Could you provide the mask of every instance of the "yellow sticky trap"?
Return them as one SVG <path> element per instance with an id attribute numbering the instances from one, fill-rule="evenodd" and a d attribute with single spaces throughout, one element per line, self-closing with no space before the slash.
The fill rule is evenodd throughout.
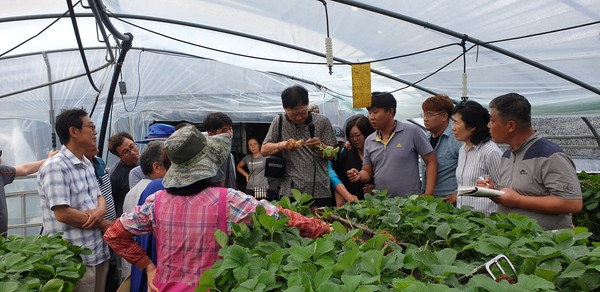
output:
<path id="1" fill-rule="evenodd" d="M 352 81 L 353 103 L 353 108 L 363 108 L 371 106 L 371 80 L 370 63 L 365 63 L 361 64 L 352 64 Z"/>

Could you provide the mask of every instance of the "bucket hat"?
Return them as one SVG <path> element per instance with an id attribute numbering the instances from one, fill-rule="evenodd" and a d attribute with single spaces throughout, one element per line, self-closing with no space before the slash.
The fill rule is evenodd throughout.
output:
<path id="1" fill-rule="evenodd" d="M 208 137 L 203 134 L 194 126 L 189 125 L 182 128 L 174 132 L 165 142 L 165 151 L 172 164 L 163 179 L 163 184 L 165 188 L 178 188 L 188 186 L 198 181 L 215 176 L 219 168 L 226 160 L 230 152 L 231 146 L 231 136 L 226 133 Z"/>

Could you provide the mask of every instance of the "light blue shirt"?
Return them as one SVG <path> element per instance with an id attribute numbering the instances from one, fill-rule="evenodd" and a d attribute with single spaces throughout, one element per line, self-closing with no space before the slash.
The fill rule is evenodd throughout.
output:
<path id="1" fill-rule="evenodd" d="M 458 163 L 459 150 L 465 144 L 462 142 L 456 141 L 449 124 L 439 138 L 438 143 L 434 149 L 438 165 L 437 174 L 437 180 L 434 191 L 434 196 L 439 197 L 444 197 L 451 194 L 457 190 L 456 170 Z M 425 165 L 423 161 L 420 161 L 420 171 L 422 180 L 421 193 L 424 193 L 426 184 Z M 428 142 L 432 135 L 429 131 L 427 135 Z"/>

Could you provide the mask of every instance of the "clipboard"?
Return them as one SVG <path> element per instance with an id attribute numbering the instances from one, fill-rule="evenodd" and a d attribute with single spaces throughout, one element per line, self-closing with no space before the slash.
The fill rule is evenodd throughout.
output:
<path id="1" fill-rule="evenodd" d="M 459 186 L 458 189 L 458 195 L 466 196 L 479 197 L 495 197 L 503 195 L 504 193 L 503 191 L 492 189 L 474 186 Z"/>

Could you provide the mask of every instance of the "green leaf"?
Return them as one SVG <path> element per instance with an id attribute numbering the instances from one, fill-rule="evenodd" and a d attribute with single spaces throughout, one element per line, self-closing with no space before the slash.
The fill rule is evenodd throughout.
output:
<path id="1" fill-rule="evenodd" d="M 58 291 L 62 291 L 62 290 L 64 287 L 65 283 L 63 280 L 55 278 L 56 279 L 52 279 L 45 283 L 41 289 L 42 292 L 48 292 L 53 291 L 51 292 Z"/>
<path id="2" fill-rule="evenodd" d="M 356 291 L 361 281 L 361 276 L 357 275 L 342 275 L 341 279 L 346 291 Z"/>
<path id="3" fill-rule="evenodd" d="M 216 241 L 219 245 L 221 247 L 225 247 L 228 245 L 229 239 L 228 235 L 226 233 L 219 229 L 217 229 L 216 231 L 215 229 L 214 236 Z"/>
<path id="4" fill-rule="evenodd" d="M 574 278 L 578 277 L 583 274 L 586 270 L 586 266 L 582 263 L 578 261 L 573 261 L 563 272 L 559 277 L 562 278 Z"/>
<path id="5" fill-rule="evenodd" d="M 277 265 L 281 265 L 285 251 L 281 249 L 277 250 L 276 250 L 266 257 L 268 258 L 269 263 Z"/>
<path id="6" fill-rule="evenodd" d="M 325 268 L 321 268 L 315 276 L 314 279 L 314 286 L 318 291 L 318 288 L 329 280 L 333 273 L 331 269 Z"/>
<path id="7" fill-rule="evenodd" d="M 315 242 L 315 249 L 312 257 L 313 261 L 318 259 L 322 256 L 328 253 L 334 249 L 334 243 L 326 239 L 322 238 L 318 238 Z"/>
<path id="8" fill-rule="evenodd" d="M 437 227 L 435 231 L 435 234 L 441 238 L 446 239 L 448 236 L 450 232 L 450 227 L 448 223 L 444 222 Z"/>
<path id="9" fill-rule="evenodd" d="M 20 283 L 15 281 L 12 281 L 8 282 L 0 282 L 0 291 L 7 292 L 20 291 L 19 288 Z"/>
<path id="10" fill-rule="evenodd" d="M 74 271 L 61 271 L 60 273 L 59 271 L 57 276 L 58 276 L 62 278 L 66 278 L 66 280 L 79 280 L 80 278 L 80 274 Z"/>
<path id="11" fill-rule="evenodd" d="M 212 269 L 209 269 L 204 272 L 200 278 L 200 282 L 199 286 L 196 287 L 195 292 L 204 292 L 209 290 L 210 289 L 215 289 L 216 287 L 215 282 L 215 278 L 214 278 Z"/>
<path id="12" fill-rule="evenodd" d="M 363 254 L 361 260 L 361 264 L 365 272 L 372 276 L 379 276 L 381 273 L 381 265 L 383 257 L 383 251 L 377 250 L 369 250 Z"/>
<path id="13" fill-rule="evenodd" d="M 536 276 L 534 275 L 519 275 L 517 284 L 512 285 L 516 288 L 524 289 L 528 291 L 545 291 L 554 290 L 555 286 L 552 282 Z"/>
<path id="14" fill-rule="evenodd" d="M 25 262 L 20 262 L 13 265 L 7 270 L 7 272 L 12 273 L 20 273 L 33 270 L 34 268 L 34 266 L 28 261 L 23 261 Z"/>
<path id="15" fill-rule="evenodd" d="M 332 225 L 334 232 L 342 234 L 346 234 L 347 232 L 346 228 L 339 222 L 338 221 L 334 221 L 332 224 Z"/>
<path id="16" fill-rule="evenodd" d="M 2 260 L 4 263 L 7 270 L 9 269 L 13 266 L 24 261 L 27 257 L 23 255 L 14 253 L 10 253 L 12 254 L 7 254 Z"/>

